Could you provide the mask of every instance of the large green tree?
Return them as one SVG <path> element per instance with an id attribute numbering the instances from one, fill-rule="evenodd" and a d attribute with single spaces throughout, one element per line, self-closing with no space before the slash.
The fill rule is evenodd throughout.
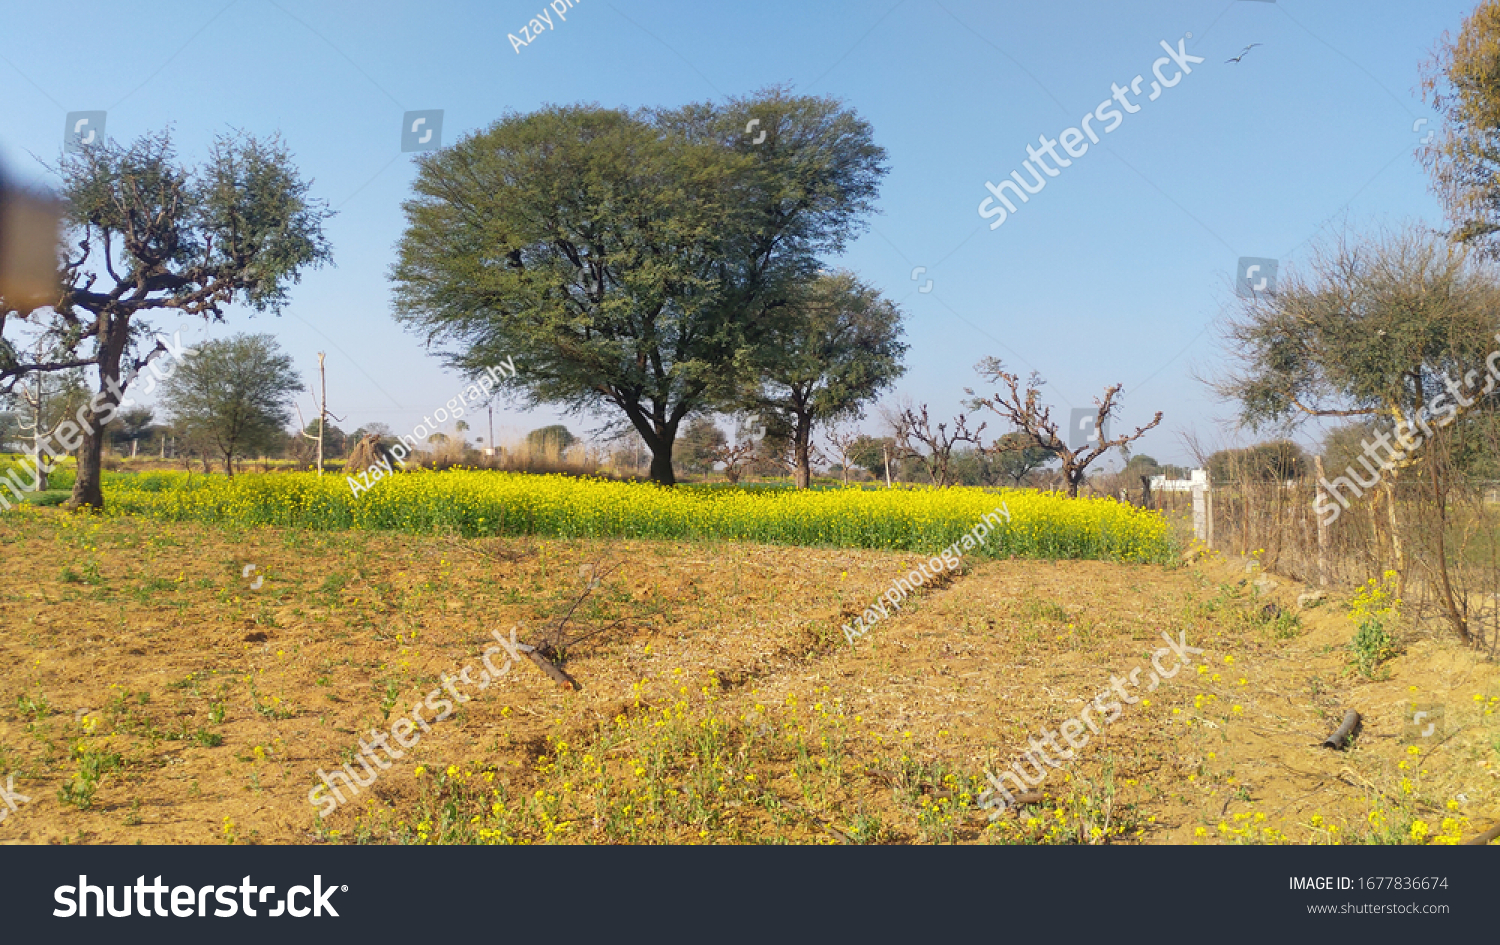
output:
<path id="1" fill-rule="evenodd" d="M 89 366 L 97 371 L 97 392 L 84 411 L 76 479 L 69 507 L 103 508 L 100 473 L 106 424 L 115 416 L 135 375 L 153 356 L 131 356 L 152 329 L 142 321 L 151 311 L 166 310 L 222 321 L 224 306 L 238 300 L 257 310 L 279 310 L 303 270 L 332 258 L 320 225 L 332 213 L 311 197 L 280 138 L 258 139 L 238 133 L 216 138 L 200 166 L 190 168 L 179 161 L 167 130 L 141 137 L 128 147 L 102 140 L 65 156 L 58 167 L 67 208 L 59 294 L 49 307 L 25 315 L 0 300 L 0 389 L 10 389 L 29 374 Z M 44 324 L 65 354 L 43 360 L 25 359 L 5 334 L 9 317 Z"/>
<path id="2" fill-rule="evenodd" d="M 282 447 L 285 440 L 284 428 L 291 419 L 291 403 L 303 386 L 289 356 L 282 352 L 271 334 L 241 335 L 205 343 L 185 359 L 163 385 L 164 398 L 179 428 L 192 440 L 214 450 L 223 459 L 228 476 L 234 476 L 233 459 Z"/>
<path id="3" fill-rule="evenodd" d="M 511 115 L 443 150 L 420 157 L 414 197 L 404 204 L 407 225 L 393 270 L 396 318 L 434 342 L 449 343 L 448 363 L 471 374 L 510 356 L 519 368 L 501 382 L 532 405 L 553 404 L 578 412 L 601 411 L 639 434 L 652 452 L 651 479 L 673 483 L 672 452 L 679 426 L 690 414 L 733 404 L 759 351 L 795 289 L 816 271 L 818 254 L 840 251 L 872 206 L 885 161 L 868 125 L 837 101 L 772 89 L 750 97 L 667 109 L 629 111 L 590 106 L 549 107 L 527 115 Z M 756 119 L 763 136 L 746 134 L 746 124 Z"/>
<path id="4" fill-rule="evenodd" d="M 783 317 L 775 320 L 754 357 L 754 382 L 745 396 L 745 405 L 769 428 L 785 429 L 796 488 L 807 488 L 810 483 L 813 426 L 862 417 L 863 407 L 891 385 L 905 370 L 901 363 L 908 346 L 899 340 L 902 330 L 900 309 L 847 271 L 821 274 L 800 287 L 789 301 Z"/>

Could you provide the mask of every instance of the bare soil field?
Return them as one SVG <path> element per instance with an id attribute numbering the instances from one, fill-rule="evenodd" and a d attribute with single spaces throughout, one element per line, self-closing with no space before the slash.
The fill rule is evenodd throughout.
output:
<path id="1" fill-rule="evenodd" d="M 1500 818 L 1500 675 L 1496 666 L 1427 632 L 1408 630 L 1372 680 L 1353 670 L 1347 645 L 1354 630 L 1339 599 L 1298 612 L 1299 586 L 1284 581 L 1261 597 L 1241 564 L 1203 556 L 1175 567 L 1082 561 L 985 561 L 928 590 L 850 645 L 839 628 L 916 563 L 900 553 L 701 543 L 424 538 L 376 533 L 226 529 L 26 508 L 0 518 L 0 774 L 24 800 L 0 822 L 1 843 L 357 843 L 477 842 L 998 843 L 1452 842 L 1479 834 Z M 993 772 L 1137 667 L 1148 669 L 1165 632 L 1204 652 L 1123 710 L 1034 789 L 1040 796 L 993 817 L 977 803 Z M 360 765 L 356 753 L 466 666 L 477 670 L 496 630 L 532 642 L 567 615 L 569 628 L 608 628 L 561 655 L 579 690 L 562 687 L 525 659 L 480 689 L 469 675 L 450 717 L 425 725 L 411 745 Z M 322 818 L 308 793 L 346 762 L 367 784 Z M 1346 752 L 1319 747 L 1349 707 L 1363 714 L 1363 728 Z M 1426 739 L 1410 734 L 1412 706 L 1443 706 L 1440 724 Z"/>

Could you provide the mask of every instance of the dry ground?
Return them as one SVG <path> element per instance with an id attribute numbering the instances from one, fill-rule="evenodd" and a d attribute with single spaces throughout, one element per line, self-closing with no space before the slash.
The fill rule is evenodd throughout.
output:
<path id="1" fill-rule="evenodd" d="M 1175 568 L 1022 560 L 980 563 L 848 645 L 838 627 L 916 562 L 903 554 L 725 544 L 426 538 L 380 534 L 246 530 L 81 517 L 32 507 L 0 517 L 0 773 L 26 798 L 0 825 L 0 843 L 402 842 L 456 840 L 599 842 L 1382 842 L 1477 834 L 1500 818 L 1495 788 L 1500 772 L 1500 674 L 1495 666 L 1424 632 L 1410 631 L 1375 681 L 1353 674 L 1346 645 L 1353 631 L 1339 600 L 1292 616 L 1298 587 L 1286 583 L 1258 599 L 1241 566 L 1207 558 Z M 618 564 L 574 617 L 575 623 L 621 622 L 612 633 L 574 648 L 565 665 L 584 689 L 564 691 L 527 662 L 436 726 L 361 795 L 320 823 L 307 797 L 318 773 L 352 760 L 358 742 L 484 651 L 491 631 L 519 624 L 523 641 L 565 612 L 589 580 L 590 563 Z M 1205 651 L 1196 663 L 1132 706 L 1041 786 L 1047 799 L 991 820 L 973 805 L 986 769 L 1007 762 L 1046 726 L 1054 730 L 1117 677 L 1149 664 L 1164 630 Z M 1411 703 L 1444 705 L 1444 726 L 1427 741 L 1402 737 Z M 1364 714 L 1364 730 L 1347 753 L 1318 748 L 1347 706 Z"/>

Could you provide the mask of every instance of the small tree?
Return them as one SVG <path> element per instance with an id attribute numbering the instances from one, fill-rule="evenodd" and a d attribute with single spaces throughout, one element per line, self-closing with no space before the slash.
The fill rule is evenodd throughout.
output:
<path id="1" fill-rule="evenodd" d="M 687 471 L 702 473 L 711 471 L 717 459 L 717 454 L 728 442 L 726 435 L 711 418 L 704 416 L 692 419 L 680 438 L 682 464 Z"/>
<path id="2" fill-rule="evenodd" d="M 577 441 L 573 434 L 563 425 L 558 424 L 536 429 L 527 434 L 526 443 L 533 456 L 555 454 L 560 457 Z"/>
<path id="3" fill-rule="evenodd" d="M 203 343 L 195 354 L 187 356 L 162 386 L 174 418 L 204 450 L 211 448 L 224 460 L 226 472 L 232 479 L 234 473 L 233 458 L 267 450 L 278 443 L 291 416 L 290 404 L 302 385 L 289 356 L 281 351 L 273 336 L 239 334 L 227 339 Z"/>
<path id="4" fill-rule="evenodd" d="M 836 427 L 825 430 L 825 439 L 831 451 L 832 456 L 836 458 L 843 483 L 847 484 L 849 480 L 849 470 L 856 447 L 862 435 L 854 431 L 846 431 Z"/>
<path id="5" fill-rule="evenodd" d="M 37 374 L 32 376 L 30 383 L 22 385 L 17 393 L 21 408 L 18 420 L 20 430 L 24 437 L 31 440 L 34 491 L 48 491 L 49 456 L 44 454 L 42 444 L 57 434 L 62 425 L 72 420 L 80 407 L 87 403 L 89 396 L 80 371 L 73 370 L 54 374 Z"/>
<path id="6" fill-rule="evenodd" d="M 1398 596 L 1404 596 L 1408 571 L 1396 501 L 1398 482 L 1410 472 L 1420 472 L 1429 451 L 1412 447 L 1411 423 L 1466 424 L 1485 411 L 1486 401 L 1477 395 L 1500 309 L 1500 285 L 1495 269 L 1474 251 L 1415 226 L 1355 241 L 1343 238 L 1315 249 L 1306 272 L 1294 271 L 1279 279 L 1276 295 L 1247 301 L 1226 325 L 1225 347 L 1235 364 L 1214 386 L 1221 398 L 1237 404 L 1241 422 L 1251 429 L 1293 427 L 1311 418 L 1379 418 L 1397 430 L 1406 429 L 1388 453 L 1389 465 L 1378 478 L 1391 564 L 1398 574 Z M 1459 609 L 1448 606 L 1449 618 L 1465 639 L 1469 636 Z M 1433 438 L 1426 426 L 1415 442 Z"/>
<path id="7" fill-rule="evenodd" d="M 298 466 L 313 466 L 317 457 L 318 425 L 317 421 L 308 421 L 303 430 L 288 437 L 287 449 Z M 323 427 L 323 447 L 326 456 L 336 458 L 345 457 L 352 445 L 357 444 L 364 434 L 364 429 L 353 434 L 345 434 L 337 425 L 328 424 Z"/>
<path id="8" fill-rule="evenodd" d="M 784 416 L 771 414 L 762 419 L 756 431 L 752 432 L 743 428 L 739 432 L 742 438 L 749 435 L 754 437 L 754 449 L 751 466 L 752 471 L 761 476 L 776 476 L 787 475 L 795 477 L 798 466 L 794 429 Z M 750 422 L 754 417 L 747 417 L 745 422 Z"/>
<path id="9" fill-rule="evenodd" d="M 964 391 L 972 396 L 971 409 L 986 408 L 992 410 L 1017 428 L 1035 447 L 1047 450 L 1060 460 L 1068 497 L 1075 498 L 1086 476 L 1088 466 L 1112 449 L 1125 447 L 1159 424 L 1163 415 L 1159 410 L 1150 423 L 1129 434 L 1106 440 L 1102 432 L 1118 408 L 1117 398 L 1123 386 L 1118 384 L 1106 388 L 1103 398 L 1096 398 L 1097 411 L 1094 428 L 1098 433 L 1089 446 L 1074 448 L 1059 434 L 1058 424 L 1050 418 L 1050 408 L 1042 406 L 1040 399 L 1041 378 L 1035 372 L 1029 377 L 1024 395 L 1020 392 L 1018 376 L 1005 371 L 1001 360 L 991 357 L 980 362 L 975 368 L 981 376 L 993 384 L 1003 384 L 1008 391 L 989 396 L 975 395 L 971 388 Z"/>
<path id="10" fill-rule="evenodd" d="M 732 445 L 727 443 L 717 448 L 713 454 L 715 461 L 724 464 L 726 477 L 730 484 L 738 484 L 744 468 L 753 462 L 758 445 L 753 441 L 743 440 Z"/>
<path id="11" fill-rule="evenodd" d="M 138 453 L 138 440 L 147 435 L 152 426 L 154 416 L 152 410 L 143 407 L 130 409 L 119 413 L 115 433 L 112 441 L 117 449 L 129 443 L 132 457 Z"/>
<path id="12" fill-rule="evenodd" d="M 1500 72 L 1500 1 L 1482 0 L 1464 21 L 1458 36 L 1451 42 L 1446 35 L 1437 51 L 1422 69 L 1423 96 L 1447 119 L 1437 126 L 1437 141 L 1422 148 L 1419 153 L 1432 178 L 1432 188 L 1442 202 L 1457 240 L 1474 245 L 1491 258 L 1500 257 L 1500 170 L 1500 154 L 1496 148 L 1496 137 L 1500 130 L 1500 85 L 1495 78 Z"/>
<path id="13" fill-rule="evenodd" d="M 783 439 L 790 454 L 790 467 L 797 489 L 809 487 L 814 448 L 812 440 L 813 425 L 860 417 L 864 406 L 905 372 L 900 362 L 908 346 L 901 342 L 901 313 L 896 306 L 847 272 L 819 275 L 800 289 L 772 325 L 765 345 L 756 351 L 756 386 L 746 395 L 745 404 L 770 431 L 775 428 L 777 445 Z"/>
<path id="14" fill-rule="evenodd" d="M 1294 441 L 1276 440 L 1257 444 L 1241 449 L 1219 450 L 1209 456 L 1205 465 L 1211 479 L 1219 482 L 1242 479 L 1257 481 L 1279 482 L 1302 478 L 1311 471 L 1311 465 L 1304 449 Z"/>
<path id="15" fill-rule="evenodd" d="M 856 465 L 868 471 L 878 479 L 886 476 L 888 469 L 888 458 L 895 452 L 896 444 L 893 438 L 887 437 L 878 438 L 864 434 L 857 435 L 850 447 L 849 458 Z"/>
<path id="16" fill-rule="evenodd" d="M 1009 479 L 1018 488 L 1028 475 L 1052 462 L 1055 457 L 1051 451 L 1034 445 L 1030 437 L 1020 432 L 1011 432 L 1004 435 L 994 442 L 991 452 L 999 472 Z"/>

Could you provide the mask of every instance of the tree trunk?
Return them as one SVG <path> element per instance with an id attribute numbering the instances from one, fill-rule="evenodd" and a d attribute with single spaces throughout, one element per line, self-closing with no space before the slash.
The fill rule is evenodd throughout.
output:
<path id="1" fill-rule="evenodd" d="M 799 417 L 794 432 L 794 440 L 793 444 L 795 465 L 794 474 L 794 480 L 795 488 L 800 490 L 810 488 L 811 419 Z"/>
<path id="2" fill-rule="evenodd" d="M 1436 522 L 1435 531 L 1437 559 L 1444 605 L 1447 618 L 1465 644 L 1470 644 L 1472 639 L 1465 619 L 1459 608 L 1454 592 L 1446 559 L 1447 493 L 1446 484 L 1440 481 L 1441 472 L 1435 460 L 1430 466 Z M 1398 599 L 1404 598 L 1404 581 L 1400 581 L 1398 572 Z"/>
<path id="3" fill-rule="evenodd" d="M 62 507 L 70 510 L 87 509 L 97 512 L 104 509 L 101 478 L 104 431 L 98 423 L 99 413 L 107 409 L 113 417 L 121 403 L 115 391 L 122 391 L 120 366 L 129 330 L 128 317 L 105 314 L 101 316 L 100 354 L 98 364 L 101 411 L 94 411 L 92 403 L 85 405 L 81 445 L 76 452 L 76 477 L 71 497 Z M 107 382 L 111 380 L 115 382 L 114 391 Z"/>
<path id="4" fill-rule="evenodd" d="M 1393 568 L 1397 574 L 1397 597 L 1404 599 L 1406 592 L 1406 565 L 1403 546 L 1399 530 L 1396 503 L 1396 482 L 1397 470 L 1392 469 L 1382 484 L 1386 502 L 1387 519 L 1390 535 Z"/>
<path id="5" fill-rule="evenodd" d="M 651 459 L 649 473 L 650 480 L 660 485 L 671 486 L 676 484 L 675 473 L 672 460 L 673 437 L 657 435 L 648 445 L 651 450 Z"/>
<path id="6" fill-rule="evenodd" d="M 82 432 L 83 441 L 76 453 L 76 478 L 71 497 L 63 507 L 72 510 L 85 509 L 97 512 L 104 508 L 101 479 L 103 435 L 93 429 L 91 422 Z M 94 418 L 90 411 L 90 422 Z"/>
<path id="7" fill-rule="evenodd" d="M 224 454 L 224 460 L 227 477 L 232 480 L 234 477 L 234 469 L 232 463 L 232 452 L 226 451 Z"/>

